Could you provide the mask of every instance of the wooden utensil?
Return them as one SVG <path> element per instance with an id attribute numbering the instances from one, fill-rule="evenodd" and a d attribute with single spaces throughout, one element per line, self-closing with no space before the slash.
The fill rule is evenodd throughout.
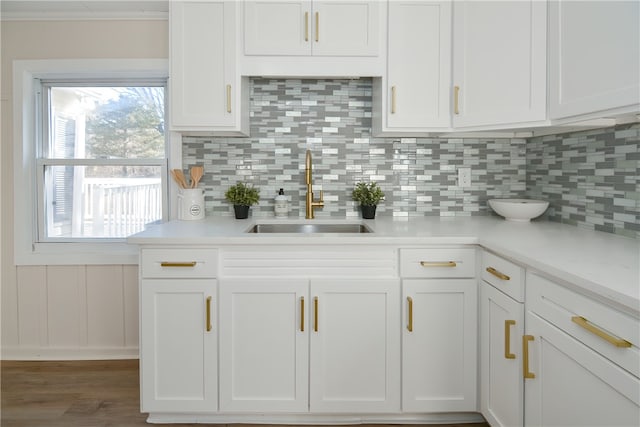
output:
<path id="1" fill-rule="evenodd" d="M 203 175 L 203 167 L 201 166 L 194 166 L 190 168 L 191 184 L 191 188 L 196 188 L 199 182 Z"/>
<path id="2" fill-rule="evenodd" d="M 179 169 L 171 169 L 171 174 L 174 179 L 179 186 L 184 189 L 189 188 L 186 178 L 184 175 L 183 171 Z"/>

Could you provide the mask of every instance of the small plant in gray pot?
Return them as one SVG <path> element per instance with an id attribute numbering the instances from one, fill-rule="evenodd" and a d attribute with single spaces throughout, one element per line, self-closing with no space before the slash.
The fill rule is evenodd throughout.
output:
<path id="1" fill-rule="evenodd" d="M 252 186 L 248 186 L 241 182 L 229 188 L 225 193 L 226 200 L 234 205 L 234 210 L 236 219 L 247 219 L 250 206 L 258 204 L 260 196 L 259 195 L 259 190 Z"/>
<path id="2" fill-rule="evenodd" d="M 375 217 L 376 208 L 380 201 L 384 199 L 384 194 L 376 182 L 372 182 L 368 184 L 364 182 L 358 182 L 356 185 L 352 193 L 353 200 L 359 202 L 361 206 L 362 216 L 365 219 L 374 219 Z"/>

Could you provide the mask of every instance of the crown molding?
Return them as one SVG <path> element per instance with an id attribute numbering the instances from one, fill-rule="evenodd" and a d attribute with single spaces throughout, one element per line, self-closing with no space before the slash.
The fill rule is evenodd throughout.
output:
<path id="1" fill-rule="evenodd" d="M 0 17 L 0 21 L 76 21 L 99 20 L 168 20 L 168 12 L 99 12 L 84 11 L 82 12 L 3 12 Z"/>

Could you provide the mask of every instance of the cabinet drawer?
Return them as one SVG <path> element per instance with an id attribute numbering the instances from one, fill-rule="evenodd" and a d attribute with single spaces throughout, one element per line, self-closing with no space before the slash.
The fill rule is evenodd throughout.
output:
<path id="1" fill-rule="evenodd" d="M 527 273 L 527 293 L 526 298 L 527 310 L 531 311 L 614 362 L 634 375 L 640 378 L 640 351 L 638 347 L 640 338 L 640 319 L 617 310 L 606 304 L 572 290 L 533 273 Z"/>
<path id="2" fill-rule="evenodd" d="M 525 295 L 524 285 L 525 279 L 525 272 L 524 268 L 489 252 L 483 250 L 482 257 L 481 276 L 483 280 L 497 288 L 517 301 L 523 302 Z"/>
<path id="3" fill-rule="evenodd" d="M 400 249 L 400 268 L 402 277 L 431 278 L 471 278 L 475 276 L 475 249 L 470 248 L 448 249 L 442 249 L 435 248 L 431 249 Z"/>
<path id="4" fill-rule="evenodd" d="M 207 278 L 216 277 L 217 273 L 218 257 L 218 249 L 177 249 L 169 248 L 167 249 L 143 249 L 141 252 L 140 265 L 142 278 Z"/>

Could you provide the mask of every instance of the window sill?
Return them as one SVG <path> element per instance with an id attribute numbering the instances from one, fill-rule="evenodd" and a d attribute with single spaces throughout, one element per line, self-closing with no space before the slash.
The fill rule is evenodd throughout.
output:
<path id="1" fill-rule="evenodd" d="M 15 265 L 127 265 L 138 264 L 138 248 L 134 245 L 130 245 L 124 242 L 111 243 L 38 243 L 33 245 L 33 251 L 18 253 L 15 254 Z"/>

